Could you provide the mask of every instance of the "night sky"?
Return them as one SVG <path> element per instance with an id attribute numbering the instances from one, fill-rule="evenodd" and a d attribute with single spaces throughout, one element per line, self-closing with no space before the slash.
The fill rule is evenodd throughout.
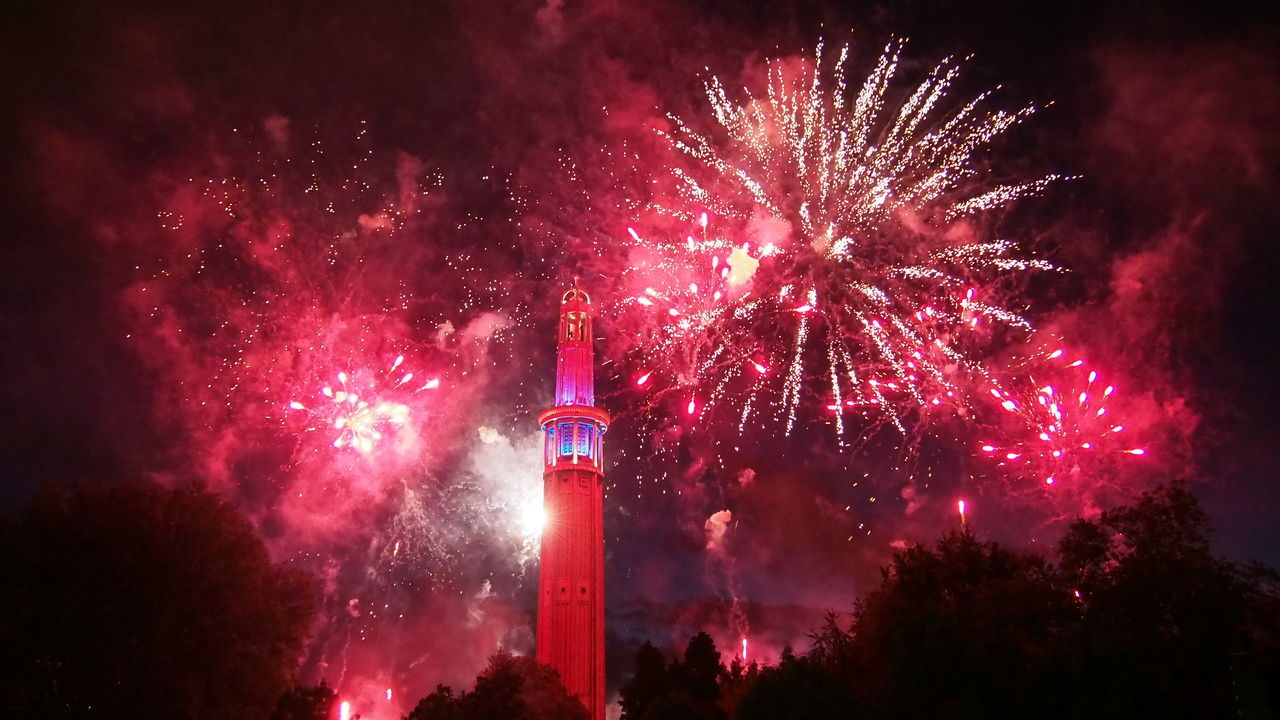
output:
<path id="1" fill-rule="evenodd" d="M 614 415 L 605 524 L 611 689 L 644 638 L 671 649 L 702 628 L 730 649 L 745 632 L 766 659 L 872 587 L 893 548 L 931 540 L 957 524 L 956 499 L 965 498 L 977 534 L 1026 547 L 1051 547 L 1065 522 L 1163 482 L 1187 479 L 1210 513 L 1220 553 L 1280 565 L 1276 310 L 1280 310 L 1280 140 L 1280 24 L 1272 3 L 1232 3 L 1188 11 L 1138 3 L 1000 3 L 644 2 L 550 0 L 546 3 L 434 2 L 319 8 L 311 4 L 7 3 L 0 26 L 0 75 L 4 80 L 3 246 L 0 460 L 6 472 L 0 503 L 15 512 L 42 483 L 150 477 L 165 483 L 202 482 L 239 505 L 279 559 L 315 571 L 324 581 L 324 621 L 302 667 L 307 680 L 327 679 L 344 696 L 376 695 L 391 686 L 409 704 L 441 682 L 464 684 L 498 646 L 529 652 L 537 573 L 526 508 L 539 491 L 536 413 L 551 401 L 556 301 L 575 275 L 598 301 L 598 398 Z M 738 433 L 732 413 L 684 418 L 685 393 L 635 387 L 645 368 L 631 349 L 652 321 L 627 315 L 627 229 L 649 219 L 634 209 L 645 178 L 667 176 L 669 113 L 708 126 L 704 79 L 758 89 L 769 59 L 799 67 L 818 41 L 850 46 L 850 80 L 857 85 L 892 38 L 907 38 L 894 102 L 946 55 L 967 59 L 948 108 L 995 86 L 994 108 L 1041 107 L 978 160 L 1001 181 L 1060 173 L 1072 178 L 985 216 L 975 232 L 1009 240 L 1064 269 L 1000 284 L 1000 295 L 1042 331 L 1064 340 L 1118 388 L 1116 410 L 1149 453 L 1050 489 L 995 464 L 975 450 L 987 428 L 966 422 L 932 424 L 907 438 L 881 426 L 841 449 L 818 390 L 806 391 L 794 433 L 767 422 Z M 413 419 L 372 453 L 334 447 L 323 386 L 341 390 L 338 372 L 403 406 Z M 1013 351 L 992 346 L 988 360 L 1007 363 Z"/>

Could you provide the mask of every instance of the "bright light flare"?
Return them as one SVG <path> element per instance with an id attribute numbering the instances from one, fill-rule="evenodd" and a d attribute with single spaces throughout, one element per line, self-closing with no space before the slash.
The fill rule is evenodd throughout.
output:
<path id="1" fill-rule="evenodd" d="M 542 497 L 528 499 L 522 506 L 519 513 L 521 526 L 527 536 L 540 536 L 548 523 L 548 518 Z"/>

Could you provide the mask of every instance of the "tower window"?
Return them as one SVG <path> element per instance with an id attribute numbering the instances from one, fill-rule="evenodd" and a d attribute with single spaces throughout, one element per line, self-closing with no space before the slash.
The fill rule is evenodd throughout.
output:
<path id="1" fill-rule="evenodd" d="M 573 424 L 568 422 L 559 424 L 557 432 L 559 436 L 558 440 L 559 452 L 561 456 L 573 455 Z"/>
<path id="2" fill-rule="evenodd" d="M 566 340 L 575 341 L 587 340 L 587 317 L 586 313 L 570 312 L 565 315 L 563 322 L 564 332 L 564 336 Z"/>
<path id="3" fill-rule="evenodd" d="M 556 429 L 558 452 L 561 457 L 576 455 L 583 457 L 592 458 L 595 446 L 596 428 L 594 424 L 589 422 L 576 422 L 576 449 L 575 445 L 575 422 L 561 422 Z"/>

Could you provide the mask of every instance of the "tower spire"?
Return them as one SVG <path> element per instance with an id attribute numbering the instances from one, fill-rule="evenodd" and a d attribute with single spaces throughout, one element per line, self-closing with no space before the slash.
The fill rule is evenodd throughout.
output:
<path id="1" fill-rule="evenodd" d="M 557 340 L 556 388 L 554 405 L 538 416 L 544 435 L 544 507 L 547 519 L 542 535 L 537 624 L 537 659 L 557 670 L 568 692 L 583 703 L 593 720 L 604 720 L 604 595 L 602 502 L 603 498 L 603 438 L 611 419 L 607 412 L 595 407 L 591 300 L 576 279 L 561 298 Z"/>

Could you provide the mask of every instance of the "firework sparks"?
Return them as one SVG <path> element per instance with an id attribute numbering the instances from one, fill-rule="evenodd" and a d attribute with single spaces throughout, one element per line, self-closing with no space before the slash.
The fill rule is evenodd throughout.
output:
<path id="1" fill-rule="evenodd" d="M 414 373 L 403 368 L 405 355 L 398 355 L 387 368 L 374 372 L 338 372 L 336 385 L 323 385 L 314 402 L 309 405 L 297 400 L 290 402 L 290 409 L 308 413 L 311 418 L 320 422 L 307 430 L 331 429 L 335 436 L 331 443 L 334 448 L 352 448 L 368 458 L 387 432 L 398 431 L 410 422 L 412 411 L 408 403 L 413 395 L 440 387 L 438 378 L 418 379 Z"/>
<path id="2" fill-rule="evenodd" d="M 981 454 L 991 458 L 1017 475 L 1033 477 L 1048 487 L 1079 478 L 1088 471 L 1125 457 L 1146 455 L 1145 448 L 1134 447 L 1123 423 L 1111 410 L 1110 403 L 1118 391 L 1084 361 L 1059 348 L 1036 355 L 1027 363 L 1031 368 L 1024 383 L 1029 388 L 1021 392 L 1007 388 L 1016 387 L 1012 382 L 1005 388 L 991 388 L 989 397 L 1015 420 L 1009 441 L 983 441 L 979 448 Z"/>
<path id="3" fill-rule="evenodd" d="M 826 398 L 838 436 L 844 437 L 849 412 L 889 422 L 906 434 L 907 423 L 948 407 L 968 407 L 974 386 L 991 381 L 981 353 L 1003 330 L 1031 334 L 1031 324 L 988 288 L 1003 275 L 1054 268 L 1044 261 L 1019 256 L 1011 241 L 973 238 L 967 219 L 1042 190 L 1060 176 L 990 187 L 978 180 L 977 153 L 1036 110 L 1032 105 L 1015 112 L 983 110 L 987 92 L 948 114 L 940 108 L 959 72 L 959 64 L 945 59 L 897 108 L 888 108 L 887 96 L 902 45 L 891 43 L 850 104 L 846 82 L 847 46 L 828 69 L 820 45 L 811 66 L 798 74 L 771 63 L 767 94 L 735 101 L 717 78 L 706 85 L 716 131 L 704 134 L 676 116 L 669 141 L 694 161 L 691 169 L 675 168 L 679 208 L 657 208 L 695 228 L 682 241 L 652 240 L 633 227 L 622 241 L 640 261 L 629 272 L 640 286 L 628 302 L 656 317 L 655 330 L 641 341 L 646 369 L 637 386 L 661 369 L 666 386 L 704 395 L 698 418 L 729 397 L 741 403 L 740 427 L 770 404 L 787 435 L 796 427 L 798 409 L 806 398 Z"/>
<path id="4" fill-rule="evenodd" d="M 317 627 L 310 662 L 352 668 L 345 686 L 360 681 L 359 643 L 397 629 L 413 612 L 404 589 L 428 587 L 468 593 L 482 582 L 518 584 L 537 548 L 541 486 L 540 456 L 535 447 L 527 453 L 536 471 L 516 476 L 511 462 L 478 462 L 488 445 L 451 427 L 474 423 L 486 382 L 494 378 L 489 351 L 512 355 L 510 328 L 520 325 L 522 308 L 509 306 L 513 275 L 476 272 L 483 262 L 466 239 L 436 231 L 437 213 L 424 213 L 444 179 L 406 155 L 390 160 L 372 151 L 364 124 L 354 139 L 295 136 L 282 145 L 269 134 L 239 133 L 219 157 L 227 175 L 207 178 L 193 172 L 160 215 L 160 242 L 145 247 L 129 297 L 133 314 L 130 338 L 172 394 L 164 418 L 178 425 L 219 491 L 240 502 L 254 520 L 272 524 L 271 551 L 304 569 L 337 579 L 325 585 L 325 615 Z M 385 682 L 348 700 L 365 717 Z M 353 597 L 368 603 L 355 610 Z"/>

